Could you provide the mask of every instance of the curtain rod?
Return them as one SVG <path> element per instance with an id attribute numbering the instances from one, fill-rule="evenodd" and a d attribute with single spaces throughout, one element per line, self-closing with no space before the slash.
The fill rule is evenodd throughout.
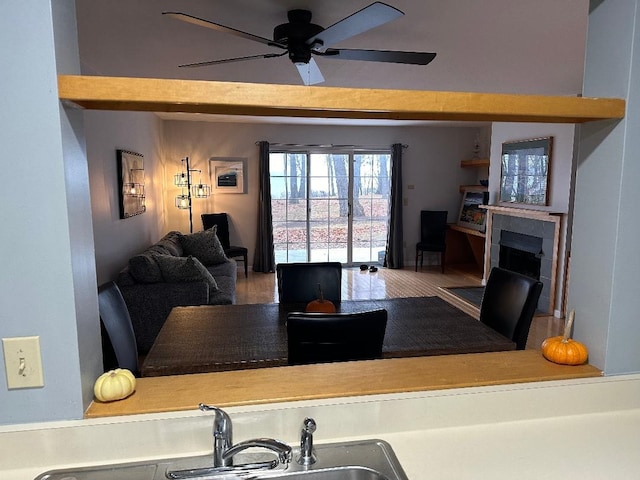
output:
<path id="1" fill-rule="evenodd" d="M 331 144 L 298 144 L 276 143 L 269 143 L 270 147 L 302 148 L 341 148 L 362 149 L 379 150 L 384 149 L 386 150 L 390 149 L 391 145 L 353 145 Z M 408 145 L 403 144 L 401 148 L 408 148 Z M 261 142 L 258 141 L 254 143 L 257 145 Z"/>

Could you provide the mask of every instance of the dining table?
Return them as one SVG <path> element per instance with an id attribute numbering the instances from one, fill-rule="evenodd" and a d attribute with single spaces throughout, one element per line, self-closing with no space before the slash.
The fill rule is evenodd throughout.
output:
<path id="1" fill-rule="evenodd" d="M 271 304 L 260 304 L 187 306 L 173 308 L 141 366 L 141 375 L 145 377 L 225 371 L 288 365 L 286 316 L 292 311 L 304 311 L 305 304 Z M 338 312 L 350 313 L 386 309 L 388 316 L 381 358 L 411 357 L 515 350 L 515 343 L 471 316 L 438 297 L 411 297 L 373 300 L 344 300 L 337 305 Z"/>

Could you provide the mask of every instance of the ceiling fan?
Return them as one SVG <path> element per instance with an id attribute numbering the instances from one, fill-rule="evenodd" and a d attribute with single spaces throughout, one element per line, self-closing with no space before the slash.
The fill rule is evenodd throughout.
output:
<path id="1" fill-rule="evenodd" d="M 312 55 L 315 55 L 330 59 L 356 60 L 421 65 L 428 65 L 435 57 L 436 53 L 398 51 L 328 48 L 335 44 L 403 16 L 403 12 L 382 2 L 375 2 L 326 28 L 311 23 L 312 14 L 309 10 L 297 9 L 288 11 L 288 22 L 275 27 L 272 40 L 180 12 L 163 12 L 163 14 L 190 23 L 230 34 L 282 50 L 282 52 L 253 55 L 180 65 L 180 67 L 198 67 L 263 58 L 277 58 L 288 54 L 289 59 L 296 65 L 305 85 L 317 84 L 325 81 Z"/>

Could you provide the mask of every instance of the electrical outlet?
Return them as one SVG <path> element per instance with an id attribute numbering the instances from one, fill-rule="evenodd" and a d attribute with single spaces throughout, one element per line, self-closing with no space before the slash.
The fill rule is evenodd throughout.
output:
<path id="1" fill-rule="evenodd" d="M 39 336 L 32 336 L 29 337 L 2 338 L 8 389 L 14 389 L 40 387 L 44 386 Z"/>

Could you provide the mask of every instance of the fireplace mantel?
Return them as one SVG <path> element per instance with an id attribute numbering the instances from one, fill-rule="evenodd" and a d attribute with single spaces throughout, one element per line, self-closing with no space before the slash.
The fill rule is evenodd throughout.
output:
<path id="1" fill-rule="evenodd" d="M 484 207 L 487 211 L 483 283 L 486 284 L 491 268 L 497 264 L 496 253 L 494 235 L 500 232 L 494 232 L 494 215 L 517 217 L 524 219 L 528 219 L 539 222 L 547 222 L 551 223 L 551 228 L 542 228 L 546 231 L 552 230 L 552 234 L 540 235 L 542 237 L 547 236 L 551 243 L 551 264 L 549 270 L 549 277 L 542 282 L 548 284 L 548 288 L 543 288 L 543 297 L 548 299 L 548 306 L 539 305 L 539 309 L 545 309 L 550 315 L 555 312 L 555 303 L 557 296 L 560 230 L 565 213 L 519 208 L 497 205 L 488 205 Z"/>

